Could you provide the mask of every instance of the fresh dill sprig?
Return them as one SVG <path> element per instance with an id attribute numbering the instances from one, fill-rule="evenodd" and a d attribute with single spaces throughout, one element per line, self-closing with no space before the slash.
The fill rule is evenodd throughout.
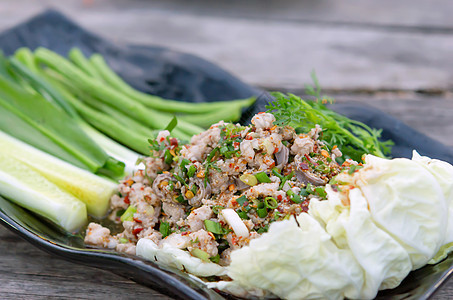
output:
<path id="1" fill-rule="evenodd" d="M 342 160 L 349 158 L 357 161 L 361 161 L 363 154 L 371 154 L 381 157 L 385 157 L 391 152 L 392 141 L 380 141 L 381 131 L 370 127 L 358 121 L 352 120 L 333 111 L 326 107 L 324 103 L 333 102 L 333 99 L 321 95 L 321 90 L 318 81 L 314 72 L 312 72 L 312 78 L 315 86 L 306 86 L 306 92 L 315 98 L 315 100 L 304 100 L 297 96 L 289 93 L 285 94 L 278 92 L 270 93 L 276 99 L 266 106 L 269 112 L 273 113 L 276 119 L 275 124 L 281 126 L 290 126 L 294 128 L 299 132 L 307 133 L 318 124 L 323 130 L 320 138 L 332 149 L 335 145 L 340 149 L 343 154 Z"/>

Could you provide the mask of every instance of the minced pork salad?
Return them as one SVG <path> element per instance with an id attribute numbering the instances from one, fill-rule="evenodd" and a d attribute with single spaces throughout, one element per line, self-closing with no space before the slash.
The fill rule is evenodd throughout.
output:
<path id="1" fill-rule="evenodd" d="M 135 255 L 137 241 L 144 238 L 149 239 L 160 245 L 169 244 L 180 249 L 185 249 L 195 257 L 225 266 L 229 264 L 231 251 L 242 247 L 268 230 L 269 224 L 307 211 L 311 197 L 325 197 L 324 185 L 341 170 L 335 159 L 343 154 L 335 147 L 331 154 L 318 138 L 322 130 L 318 125 L 307 134 L 297 134 L 293 128 L 273 125 L 275 118 L 271 113 L 261 113 L 254 116 L 250 126 L 220 122 L 212 126 L 206 131 L 193 137 L 190 144 L 182 145 L 166 131 L 161 131 L 152 144 L 153 155 L 144 159 L 146 168 L 120 182 L 118 194 L 112 197 L 110 218 L 116 222 L 122 222 L 125 231 L 112 237 L 109 230 L 94 223 L 89 224 L 85 240 L 87 244 L 111 248 Z"/>
<path id="2" fill-rule="evenodd" d="M 122 225 L 124 231 L 115 235 L 97 223 L 89 223 L 85 243 L 140 256 L 163 265 L 186 271 L 209 287 L 239 296 L 276 297 L 288 299 L 373 299 L 379 290 L 395 288 L 411 271 L 441 260 L 453 249 L 453 166 L 446 162 L 421 156 L 414 151 L 412 159 L 402 158 L 388 159 L 366 154 L 361 164 L 346 158 L 341 166 L 335 160 L 343 154 L 334 146 L 330 149 L 322 140 L 323 129 L 318 125 L 305 134 L 297 134 L 293 128 L 276 126 L 274 115 L 261 112 L 252 118 L 252 126 L 243 126 L 221 122 L 211 126 L 207 131 L 193 137 L 190 144 L 183 145 L 167 131 L 161 131 L 151 144 L 152 156 L 143 159 L 145 168 L 120 182 L 118 194 L 112 197 L 110 219 Z"/>

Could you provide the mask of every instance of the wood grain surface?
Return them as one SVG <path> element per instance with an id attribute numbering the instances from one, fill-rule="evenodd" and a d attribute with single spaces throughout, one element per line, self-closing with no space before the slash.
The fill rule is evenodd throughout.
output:
<path id="1" fill-rule="evenodd" d="M 420 131 L 453 147 L 453 50 L 453 2 L 448 0 L 424 1 L 420 0 L 384 1 L 337 0 L 303 1 L 292 0 L 208 1 L 158 0 L 154 1 L 136 0 L 67 0 L 63 1 L 1 0 L 0 5 L 0 30 L 4 30 L 50 7 L 60 10 L 86 28 L 115 42 L 166 46 L 200 56 L 220 65 L 248 83 L 268 89 L 301 92 L 304 85 L 310 81 L 309 72 L 315 69 L 324 89 L 340 102 L 353 100 L 368 103 L 391 114 Z M 163 295 L 108 272 L 77 265 L 49 255 L 32 246 L 0 226 L 0 298 L 5 299 L 78 299 L 133 299 L 143 297 L 155 299 L 169 299 Z M 453 299 L 453 282 L 451 280 L 436 293 L 435 299 Z"/>

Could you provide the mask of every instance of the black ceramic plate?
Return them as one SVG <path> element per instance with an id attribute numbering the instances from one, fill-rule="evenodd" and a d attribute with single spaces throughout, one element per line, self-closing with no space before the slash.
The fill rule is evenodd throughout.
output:
<path id="1" fill-rule="evenodd" d="M 264 109 L 266 98 L 262 96 L 263 92 L 248 85 L 211 63 L 194 56 L 159 47 L 147 47 L 135 46 L 121 47 L 104 40 L 84 30 L 57 12 L 48 11 L 0 35 L 0 47 L 6 55 L 10 55 L 17 49 L 24 46 L 33 49 L 42 45 L 65 56 L 71 47 L 78 47 L 87 54 L 97 52 L 103 54 L 115 70 L 129 83 L 140 90 L 165 97 L 185 101 L 214 101 L 243 98 L 254 95 L 261 96 L 254 106 L 243 114 L 242 122 L 247 123 L 251 115 Z M 5 226 L 39 248 L 71 261 L 111 271 L 173 297 L 185 299 L 221 299 L 220 295 L 192 279 L 187 274 L 171 269 L 165 269 L 138 257 L 117 253 L 112 251 L 88 248 L 84 245 L 82 236 L 66 234 L 40 218 L 0 197 L 0 222 Z M 453 150 L 438 142 L 416 131 L 388 115 L 371 107 L 352 103 L 332 105 L 333 109 L 351 118 L 359 120 L 373 127 L 383 129 L 383 138 L 396 142 L 391 154 L 395 157 L 410 157 L 412 149 L 417 149 L 420 154 L 445 160 L 453 164 Z M 433 266 L 427 266 L 411 273 L 398 288 L 379 293 L 377 299 L 428 299 L 446 281 L 453 271 L 453 256 L 449 256 L 445 261 Z"/>

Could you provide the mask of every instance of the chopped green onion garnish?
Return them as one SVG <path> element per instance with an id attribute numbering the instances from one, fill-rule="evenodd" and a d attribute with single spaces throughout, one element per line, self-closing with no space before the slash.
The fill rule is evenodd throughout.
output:
<path id="1" fill-rule="evenodd" d="M 219 213 L 221 209 L 224 209 L 224 207 L 220 205 L 214 205 L 212 208 L 212 213 L 213 211 L 216 215 L 217 214 Z"/>
<path id="2" fill-rule="evenodd" d="M 309 182 L 306 186 L 306 192 L 308 192 L 310 194 L 314 194 L 315 192 L 313 189 L 313 187 Z"/>
<path id="3" fill-rule="evenodd" d="M 180 176 L 176 174 L 173 174 L 173 177 L 181 183 L 187 187 L 188 187 L 188 186 L 184 179 Z"/>
<path id="4" fill-rule="evenodd" d="M 260 172 L 260 173 L 255 174 L 256 179 L 261 183 L 270 183 L 272 182 L 268 175 L 264 172 Z"/>
<path id="5" fill-rule="evenodd" d="M 218 253 L 216 256 L 210 257 L 210 260 L 215 263 L 219 263 L 220 257 L 220 256 Z"/>
<path id="6" fill-rule="evenodd" d="M 224 146 L 219 149 L 221 150 L 219 150 L 222 155 L 229 151 L 229 148 L 226 146 Z"/>
<path id="7" fill-rule="evenodd" d="M 274 209 L 278 207 L 278 203 L 276 199 L 272 197 L 266 197 L 264 200 L 265 207 L 272 209 Z"/>
<path id="8" fill-rule="evenodd" d="M 193 248 L 190 252 L 192 255 L 200 259 L 205 262 L 210 262 L 209 258 L 210 258 L 209 254 L 206 252 L 198 248 Z"/>
<path id="9" fill-rule="evenodd" d="M 315 190 L 316 194 L 322 198 L 324 198 L 328 195 L 327 194 L 324 188 L 322 187 L 319 187 L 315 188 Z"/>
<path id="10" fill-rule="evenodd" d="M 257 213 L 260 218 L 265 218 L 267 216 L 268 212 L 267 213 L 267 208 L 259 208 L 258 210 L 257 208 Z"/>
<path id="11" fill-rule="evenodd" d="M 187 172 L 187 170 L 186 166 L 191 163 L 190 162 L 188 159 L 184 158 L 181 163 L 180 166 L 181 170 L 183 173 Z"/>
<path id="12" fill-rule="evenodd" d="M 247 203 L 247 199 L 245 195 L 242 195 L 242 196 L 236 199 L 236 201 L 239 205 L 243 206 L 246 201 Z"/>
<path id="13" fill-rule="evenodd" d="M 171 234 L 171 230 L 170 225 L 168 222 L 161 222 L 160 224 L 159 231 L 162 235 L 162 238 L 164 238 L 170 235 Z"/>
<path id="14" fill-rule="evenodd" d="M 206 230 L 215 234 L 224 234 L 224 230 L 220 223 L 210 220 L 204 220 L 204 222 Z"/>
<path id="15" fill-rule="evenodd" d="M 197 194 L 197 186 L 196 185 L 192 185 L 194 186 L 189 190 L 195 195 Z"/>
<path id="16" fill-rule="evenodd" d="M 182 195 L 180 195 L 174 199 L 176 200 L 176 201 L 182 204 L 188 203 L 187 202 Z"/>
<path id="17" fill-rule="evenodd" d="M 352 175 L 355 171 L 361 168 L 362 168 L 362 166 L 356 165 L 351 165 L 348 171 L 348 174 Z"/>
<path id="18" fill-rule="evenodd" d="M 207 162 L 211 162 L 212 159 L 216 154 L 219 150 L 219 148 L 217 147 L 213 149 L 208 156 L 206 160 Z"/>
<path id="19" fill-rule="evenodd" d="M 169 150 L 167 148 L 164 154 L 164 159 L 165 163 L 170 165 L 173 161 L 173 157 Z"/>
<path id="20" fill-rule="evenodd" d="M 289 190 L 288 189 L 287 194 L 294 203 L 298 203 L 297 204 L 302 202 L 301 197 L 293 192 L 292 190 Z M 304 190 L 303 188 L 304 192 L 306 192 L 305 188 Z M 301 190 L 302 192 L 302 189 Z"/>
<path id="21" fill-rule="evenodd" d="M 241 219 L 249 219 L 248 214 L 247 216 L 247 212 L 243 211 L 237 211 L 237 213 Z"/>
<path id="22" fill-rule="evenodd" d="M 127 221 L 133 221 L 133 217 L 137 210 L 135 206 L 129 206 L 121 217 L 122 218 L 120 218 L 122 222 Z"/>
<path id="23" fill-rule="evenodd" d="M 276 176 L 282 181 L 284 177 L 284 175 L 283 177 L 280 173 L 280 170 L 277 168 L 273 168 L 272 171 L 272 173 Z"/>
<path id="24" fill-rule="evenodd" d="M 120 238 L 119 241 L 121 244 L 125 244 L 130 242 L 128 239 L 124 238 Z"/>
<path id="25" fill-rule="evenodd" d="M 172 132 L 173 129 L 177 126 L 178 122 L 176 116 L 174 116 L 170 122 L 168 124 L 165 129 L 165 130 L 169 130 L 167 131 Z"/>
<path id="26" fill-rule="evenodd" d="M 293 170 L 289 175 L 285 176 L 281 179 L 281 183 L 280 184 L 279 189 L 282 189 L 284 185 L 286 182 L 287 181 L 293 178 L 295 173 Z"/>
<path id="27" fill-rule="evenodd" d="M 194 176 L 197 170 L 196 166 L 195 165 L 191 165 L 188 170 L 187 172 L 187 176 L 190 178 Z"/>
<path id="28" fill-rule="evenodd" d="M 264 233 L 268 231 L 268 229 L 269 225 L 265 225 L 265 226 L 258 229 L 257 232 L 258 233 Z"/>
<path id="29" fill-rule="evenodd" d="M 168 184 L 168 189 L 169 191 L 173 191 L 174 189 L 174 185 L 173 181 L 169 181 Z"/>

